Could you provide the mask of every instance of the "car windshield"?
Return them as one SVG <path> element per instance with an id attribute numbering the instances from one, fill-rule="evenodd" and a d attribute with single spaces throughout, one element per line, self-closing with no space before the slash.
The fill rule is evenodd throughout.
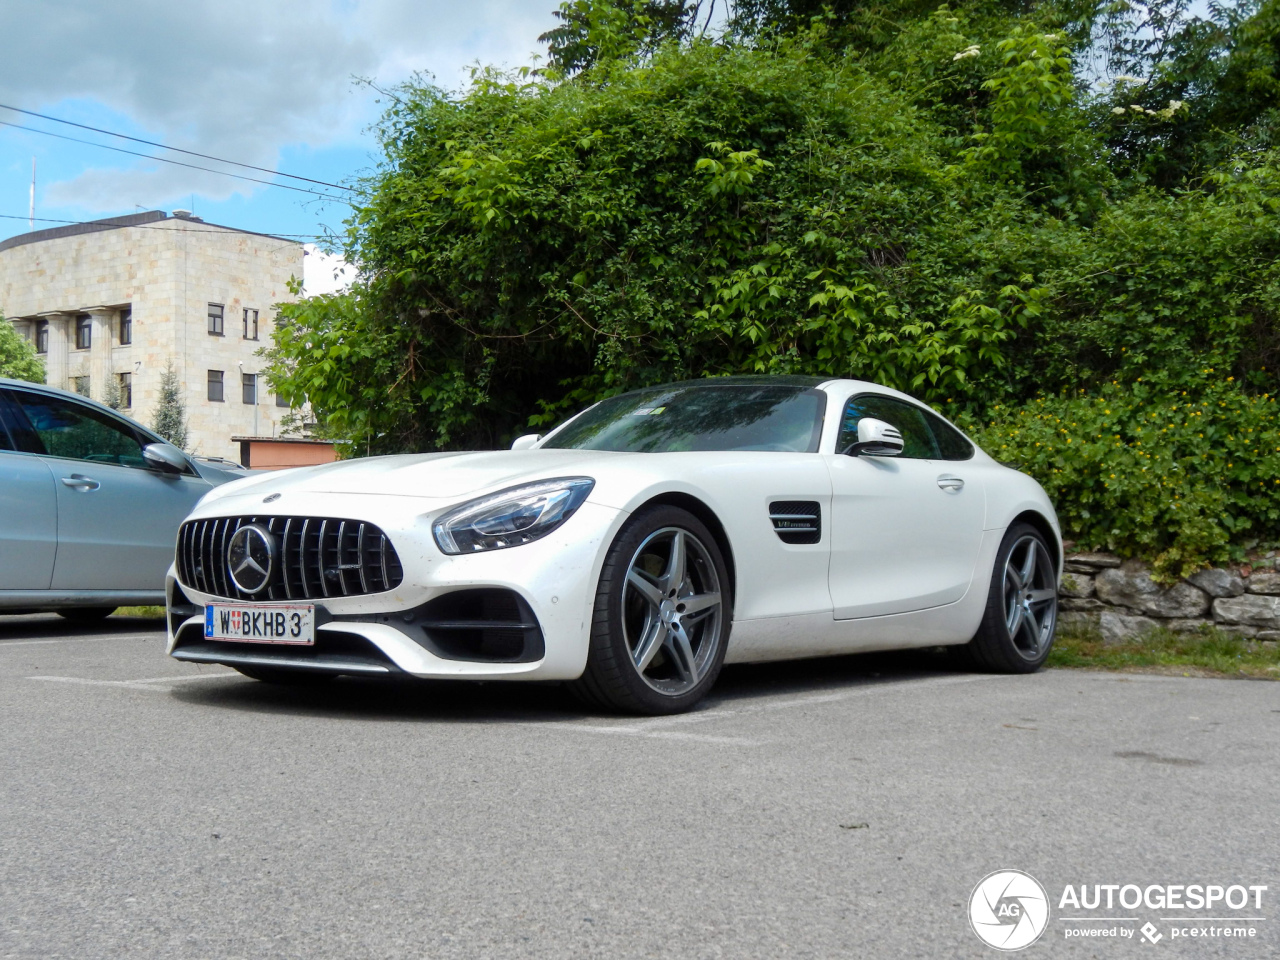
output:
<path id="1" fill-rule="evenodd" d="M 626 452 L 745 451 L 817 452 L 825 405 L 825 395 L 816 389 L 791 385 L 767 384 L 718 384 L 711 380 L 708 384 L 678 385 L 641 391 L 610 398 L 589 409 L 543 443 L 543 448 L 604 450 Z"/>

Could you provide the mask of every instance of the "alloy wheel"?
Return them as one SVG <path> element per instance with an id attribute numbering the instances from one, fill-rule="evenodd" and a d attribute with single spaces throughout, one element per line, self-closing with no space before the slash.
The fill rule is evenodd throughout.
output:
<path id="1" fill-rule="evenodd" d="M 1016 651 L 1026 660 L 1034 661 L 1040 658 L 1053 640 L 1058 600 L 1055 571 L 1047 550 L 1040 538 L 1027 534 L 1016 541 L 1007 556 L 1003 577 L 1005 624 Z"/>
<path id="2" fill-rule="evenodd" d="M 626 648 L 633 668 L 649 687 L 667 696 L 678 696 L 692 690 L 714 662 L 723 639 L 725 622 L 721 586 L 710 551 L 698 537 L 681 527 L 664 527 L 650 534 L 640 545 L 630 561 L 623 590 L 622 624 Z"/>

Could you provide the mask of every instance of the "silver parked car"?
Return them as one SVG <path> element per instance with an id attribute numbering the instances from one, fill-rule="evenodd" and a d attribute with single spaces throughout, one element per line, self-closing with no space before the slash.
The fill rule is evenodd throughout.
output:
<path id="1" fill-rule="evenodd" d="M 129 418 L 85 397 L 41 385 L 0 378 L 0 614 L 53 609 L 70 619 L 99 620 L 121 605 L 164 604 L 165 573 L 173 560 L 177 528 L 199 499 L 214 486 L 246 476 L 242 467 L 216 464 L 189 456 Z"/>

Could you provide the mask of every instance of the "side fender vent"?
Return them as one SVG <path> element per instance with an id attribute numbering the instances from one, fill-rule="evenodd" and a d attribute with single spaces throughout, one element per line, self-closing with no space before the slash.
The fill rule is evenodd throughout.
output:
<path id="1" fill-rule="evenodd" d="M 769 505 L 770 519 L 777 534 L 784 543 L 793 544 L 817 544 L 821 538 L 820 504 L 815 501 L 776 501 Z"/>

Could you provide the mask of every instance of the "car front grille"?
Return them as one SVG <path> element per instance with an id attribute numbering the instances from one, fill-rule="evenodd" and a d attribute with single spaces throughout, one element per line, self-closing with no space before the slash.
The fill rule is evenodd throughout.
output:
<path id="1" fill-rule="evenodd" d="M 177 569 L 180 582 L 201 593 L 240 600 L 267 601 L 306 600 L 373 594 L 396 588 L 403 580 L 402 565 L 388 537 L 376 525 L 349 519 L 310 517 L 260 517 L 244 516 L 187 521 L 180 528 L 177 545 Z M 268 528 L 276 543 L 276 558 L 267 587 L 252 595 L 238 588 L 228 570 L 228 545 L 237 528 L 252 523 Z"/>

